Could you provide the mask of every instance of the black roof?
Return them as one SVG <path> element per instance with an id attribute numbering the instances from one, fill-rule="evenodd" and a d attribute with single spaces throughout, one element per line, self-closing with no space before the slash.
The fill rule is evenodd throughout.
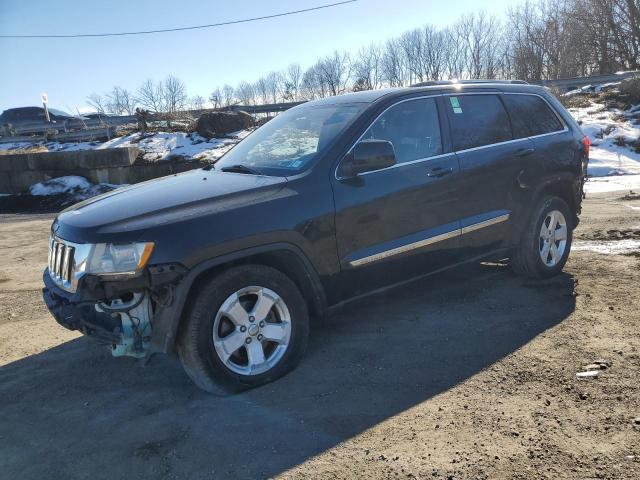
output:
<path id="1" fill-rule="evenodd" d="M 426 82 L 409 87 L 388 88 L 375 90 L 370 90 L 359 92 L 348 93 L 336 96 L 328 97 L 308 102 L 304 105 L 328 105 L 344 103 L 371 103 L 383 97 L 400 96 L 406 94 L 419 92 L 438 93 L 445 93 L 475 90 L 513 92 L 530 92 L 540 93 L 545 88 L 537 85 L 531 85 L 523 81 L 501 81 L 497 80 L 493 81 L 481 80 L 483 81 L 468 81 L 454 82 L 450 81 Z"/>

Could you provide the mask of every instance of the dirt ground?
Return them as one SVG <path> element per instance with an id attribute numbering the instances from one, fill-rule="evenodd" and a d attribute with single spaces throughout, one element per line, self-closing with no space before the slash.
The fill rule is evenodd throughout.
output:
<path id="1" fill-rule="evenodd" d="M 47 312 L 40 298 L 41 271 L 46 261 L 46 242 L 52 215 L 1 215 L 0 226 L 0 477 L 27 479 L 90 479 L 151 478 L 209 479 L 279 477 L 284 478 L 629 479 L 640 479 L 640 249 L 612 255 L 585 249 L 573 251 L 564 274 L 544 282 L 517 278 L 503 263 L 473 265 L 433 277 L 362 302 L 314 325 L 307 357 L 296 371 L 271 385 L 219 399 L 194 388 L 175 359 L 157 355 L 147 366 L 128 358 L 113 358 L 106 349 L 58 326 Z M 577 234 L 577 246 L 637 239 L 640 231 L 640 199 L 617 193 L 588 197 Z M 603 362 L 597 378 L 581 379 L 575 375 L 595 360 Z"/>

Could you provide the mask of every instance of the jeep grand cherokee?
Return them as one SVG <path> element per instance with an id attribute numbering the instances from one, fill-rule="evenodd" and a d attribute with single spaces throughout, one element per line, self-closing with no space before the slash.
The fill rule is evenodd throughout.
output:
<path id="1" fill-rule="evenodd" d="M 284 112 L 248 136 L 213 166 L 122 188 L 78 204 L 60 213 L 52 225 L 49 264 L 44 274 L 44 299 L 58 323 L 109 344 L 114 355 L 147 356 L 154 352 L 177 353 L 187 373 L 199 387 L 211 392 L 266 383 L 290 371 L 301 359 L 308 338 L 310 316 L 320 316 L 355 298 L 465 262 L 510 257 L 513 270 L 531 277 L 547 277 L 560 273 L 569 255 L 573 229 L 577 225 L 588 158 L 588 139 L 558 101 L 543 88 L 511 82 L 435 84 L 435 85 L 354 93 L 309 102 Z"/>

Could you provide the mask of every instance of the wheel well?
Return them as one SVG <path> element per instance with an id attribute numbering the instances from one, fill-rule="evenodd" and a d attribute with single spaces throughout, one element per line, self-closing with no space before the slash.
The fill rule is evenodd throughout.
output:
<path id="1" fill-rule="evenodd" d="M 543 194 L 553 195 L 562 199 L 566 202 L 574 216 L 578 214 L 575 196 L 573 192 L 573 187 L 571 182 L 565 180 L 561 180 L 552 183 L 546 186 L 543 191 Z M 573 222 L 577 223 L 575 217 Z"/>
<path id="2" fill-rule="evenodd" d="M 193 281 L 189 290 L 185 306 L 189 305 L 191 298 L 197 294 L 198 286 L 203 284 L 207 279 L 219 274 L 223 271 L 239 265 L 255 264 L 273 267 L 289 277 L 301 291 L 309 310 L 310 316 L 322 316 L 326 309 L 326 301 L 322 287 L 309 271 L 303 260 L 296 254 L 291 251 L 284 249 L 254 254 L 214 266 L 200 273 Z"/>
<path id="3" fill-rule="evenodd" d="M 573 193 L 572 183 L 568 180 L 562 179 L 558 179 L 548 184 L 536 193 L 533 199 L 533 205 L 537 204 L 544 196 L 549 195 L 555 196 L 564 200 L 570 208 L 572 215 L 573 227 L 577 226 L 578 222 L 577 209 L 576 198 Z M 522 220 L 517 223 L 511 236 L 509 246 L 518 244 L 525 230 L 526 226 L 530 220 L 531 210 L 528 205 L 523 208 Z"/>

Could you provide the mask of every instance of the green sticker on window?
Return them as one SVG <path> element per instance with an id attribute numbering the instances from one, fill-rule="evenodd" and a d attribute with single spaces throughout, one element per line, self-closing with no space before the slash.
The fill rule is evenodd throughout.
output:
<path id="1" fill-rule="evenodd" d="M 450 101 L 453 111 L 454 114 L 462 114 L 463 112 L 462 108 L 460 106 L 458 98 L 451 96 L 453 97 L 449 97 Z"/>

